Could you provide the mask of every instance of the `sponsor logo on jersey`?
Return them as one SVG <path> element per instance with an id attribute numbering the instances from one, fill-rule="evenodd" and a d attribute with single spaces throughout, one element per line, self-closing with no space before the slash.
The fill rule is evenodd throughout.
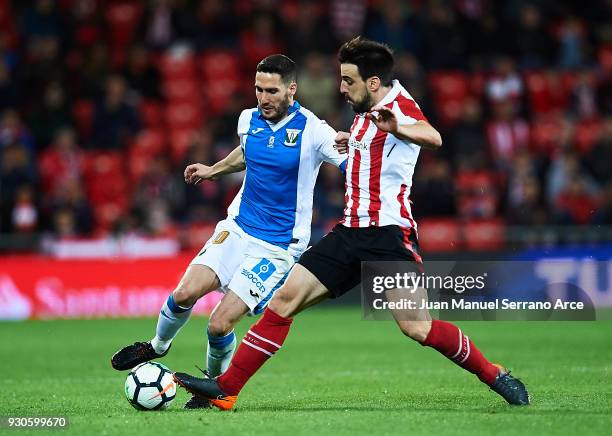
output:
<path id="1" fill-rule="evenodd" d="M 284 141 L 284 145 L 289 146 L 291 147 L 296 146 L 297 142 L 298 136 L 301 132 L 301 130 L 297 129 L 286 129 L 285 139 Z"/>
<path id="2" fill-rule="evenodd" d="M 368 150 L 369 147 L 367 143 L 355 140 L 356 139 L 351 138 L 348 142 L 349 147 L 359 150 L 363 151 Z"/>

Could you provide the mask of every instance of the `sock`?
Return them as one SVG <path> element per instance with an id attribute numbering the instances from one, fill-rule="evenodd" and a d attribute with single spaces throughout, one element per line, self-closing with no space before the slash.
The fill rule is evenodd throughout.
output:
<path id="1" fill-rule="evenodd" d="M 228 395 L 237 395 L 250 378 L 261 366 L 281 348 L 289 331 L 292 322 L 292 318 L 285 318 L 266 308 L 261 318 L 247 333 L 243 339 L 227 371 L 217 378 L 218 386 Z"/>
<path id="2" fill-rule="evenodd" d="M 220 375 L 226 371 L 231 361 L 233 353 L 236 347 L 236 337 L 233 330 L 228 334 L 224 336 L 212 336 L 207 329 L 208 342 L 207 353 L 207 368 L 210 376 L 214 378 Z"/>
<path id="3" fill-rule="evenodd" d="M 437 320 L 432 320 L 431 330 L 422 345 L 432 347 L 444 355 L 458 365 L 470 372 L 478 376 L 481 381 L 489 385 L 493 383 L 499 372 L 498 368 L 486 359 L 480 351 L 467 336 L 456 326 L 448 322 Z"/>
<path id="4" fill-rule="evenodd" d="M 156 329 L 156 335 L 151 341 L 152 346 L 159 355 L 165 352 L 180 329 L 188 320 L 192 310 L 191 306 L 188 308 L 177 305 L 174 301 L 172 293 L 161 308 Z"/>

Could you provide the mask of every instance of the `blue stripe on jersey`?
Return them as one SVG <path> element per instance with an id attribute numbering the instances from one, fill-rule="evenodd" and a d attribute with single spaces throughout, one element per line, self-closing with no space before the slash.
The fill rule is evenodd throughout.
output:
<path id="1" fill-rule="evenodd" d="M 300 111 L 286 124 L 274 132 L 258 111 L 254 111 L 250 123 L 244 150 L 246 166 L 246 176 L 238 214 L 235 218 L 236 223 L 248 234 L 272 244 L 287 249 L 291 241 L 296 218 L 297 196 L 297 185 L 302 139 L 307 119 Z M 296 102 L 289 109 L 290 113 L 296 112 L 300 105 Z"/>

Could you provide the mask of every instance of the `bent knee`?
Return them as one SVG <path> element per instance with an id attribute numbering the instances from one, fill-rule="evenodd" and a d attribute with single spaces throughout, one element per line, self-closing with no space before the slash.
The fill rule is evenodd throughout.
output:
<path id="1" fill-rule="evenodd" d="M 299 306 L 299 302 L 296 298 L 295 293 L 291 292 L 291 289 L 283 286 L 276 292 L 268 304 L 268 308 L 276 313 L 281 316 L 286 317 L 292 317 Z"/>
<path id="2" fill-rule="evenodd" d="M 211 336 L 225 336 L 231 332 L 234 326 L 231 320 L 226 317 L 213 314 L 209 320 L 208 325 L 208 331 Z"/>
<path id="3" fill-rule="evenodd" d="M 177 305 L 184 307 L 192 307 L 203 294 L 202 290 L 190 282 L 181 282 L 177 288 L 172 293 L 174 301 Z"/>
<path id="4" fill-rule="evenodd" d="M 431 321 L 403 321 L 399 323 L 400 329 L 404 335 L 420 343 L 423 343 L 427 337 L 431 328 Z"/>

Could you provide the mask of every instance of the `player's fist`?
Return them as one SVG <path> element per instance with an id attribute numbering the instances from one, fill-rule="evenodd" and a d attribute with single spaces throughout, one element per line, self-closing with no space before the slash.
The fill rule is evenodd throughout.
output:
<path id="1" fill-rule="evenodd" d="M 393 134 L 397 132 L 398 126 L 398 121 L 396 116 L 391 109 L 384 106 L 374 106 L 367 115 L 374 123 L 377 127 L 379 129 L 385 132 L 389 132 Z"/>
<path id="2" fill-rule="evenodd" d="M 201 164 L 191 164 L 186 167 L 184 173 L 184 178 L 186 183 L 196 185 L 204 180 L 216 180 L 217 178 L 214 174 L 213 167 Z"/>
<path id="3" fill-rule="evenodd" d="M 350 134 L 346 132 L 340 131 L 336 134 L 334 147 L 339 153 L 344 154 L 348 152 L 348 143 L 350 136 Z"/>

